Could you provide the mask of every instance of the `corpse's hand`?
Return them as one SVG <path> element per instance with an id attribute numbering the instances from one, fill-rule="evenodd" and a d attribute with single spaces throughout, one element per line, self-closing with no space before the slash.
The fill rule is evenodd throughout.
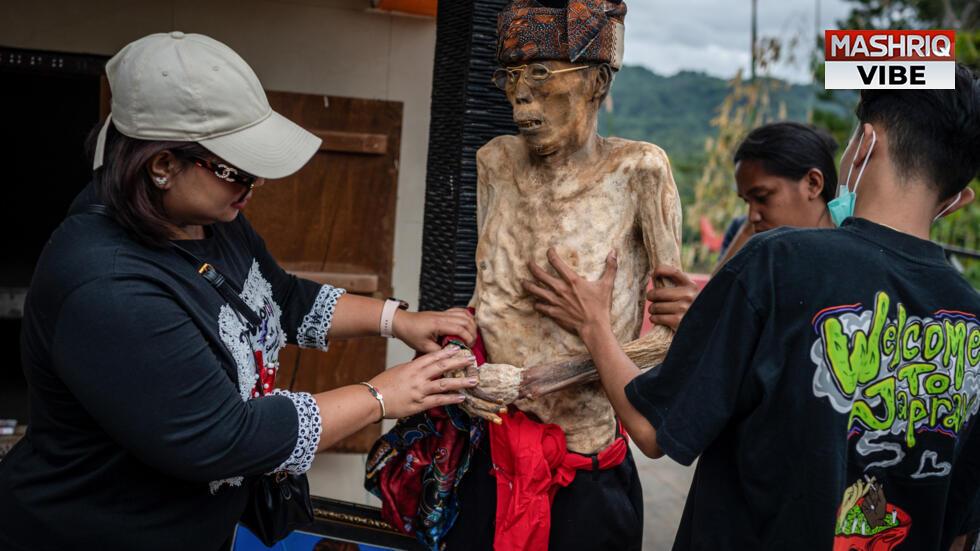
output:
<path id="1" fill-rule="evenodd" d="M 475 358 L 466 350 L 459 353 L 470 358 L 470 363 L 465 369 L 454 372 L 448 376 L 456 378 L 465 377 L 470 379 L 474 378 L 479 381 L 477 386 L 464 389 L 460 392 L 465 396 L 465 401 L 459 406 L 470 416 L 484 419 L 497 424 L 503 423 L 500 416 L 507 412 L 507 406 L 517 399 L 520 390 L 521 376 L 521 369 L 508 364 L 487 364 L 477 367 Z"/>
<path id="2" fill-rule="evenodd" d="M 424 353 L 431 353 L 441 349 L 440 340 L 441 336 L 458 336 L 468 345 L 472 345 L 476 337 L 477 332 L 475 320 L 468 310 L 455 308 L 441 312 L 412 312 L 399 310 L 394 316 L 392 331 L 396 337 L 415 350 Z"/>
<path id="3" fill-rule="evenodd" d="M 478 382 L 472 377 L 453 379 L 443 377 L 446 373 L 463 369 L 473 358 L 468 352 L 462 353 L 458 346 L 449 346 L 406 363 L 395 366 L 374 377 L 370 382 L 385 398 L 385 412 L 387 418 L 395 419 L 409 416 L 434 407 L 460 403 L 465 399 L 461 394 L 464 389 L 473 387 Z"/>
<path id="4" fill-rule="evenodd" d="M 675 267 L 661 264 L 653 273 L 654 280 L 666 280 L 671 286 L 652 288 L 647 292 L 646 297 L 651 303 L 648 310 L 651 323 L 664 325 L 676 331 L 682 319 L 699 293 L 699 289 L 686 273 Z"/>
<path id="5" fill-rule="evenodd" d="M 597 281 L 587 281 L 565 264 L 558 256 L 554 249 L 550 248 L 547 253 L 547 258 L 560 277 L 552 276 L 539 266 L 532 262 L 527 265 L 536 281 L 523 281 L 524 289 L 536 299 L 535 310 L 551 318 L 563 328 L 581 335 L 583 329 L 590 327 L 601 327 L 610 325 L 610 314 L 614 281 L 618 265 L 615 251 L 610 252 L 606 259 L 606 265 L 602 276 Z"/>

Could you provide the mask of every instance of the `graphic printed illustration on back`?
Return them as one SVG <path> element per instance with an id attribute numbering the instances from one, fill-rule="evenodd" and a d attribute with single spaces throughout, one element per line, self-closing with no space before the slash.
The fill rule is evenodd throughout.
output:
<path id="1" fill-rule="evenodd" d="M 951 474 L 957 438 L 980 408 L 980 325 L 975 314 L 941 308 L 924 317 L 912 316 L 902 303 L 894 303 L 887 293 L 878 291 L 870 308 L 860 303 L 830 307 L 817 312 L 811 321 L 817 337 L 811 349 L 810 359 L 815 365 L 812 388 L 815 397 L 825 399 L 836 412 L 847 416 L 847 433 L 851 468 L 863 468 L 863 472 L 849 472 L 850 486 L 844 491 L 837 515 L 834 550 L 890 550 L 904 541 L 914 520 L 905 510 L 916 506 L 905 501 L 892 482 L 945 478 Z M 892 504 L 884 498 L 890 486 Z"/>
<path id="2" fill-rule="evenodd" d="M 835 532 L 834 551 L 890 551 L 907 537 L 911 524 L 911 519 L 902 509 L 887 503 L 883 485 L 878 483 L 875 478 L 867 478 L 858 480 L 846 489 L 838 512 Z"/>

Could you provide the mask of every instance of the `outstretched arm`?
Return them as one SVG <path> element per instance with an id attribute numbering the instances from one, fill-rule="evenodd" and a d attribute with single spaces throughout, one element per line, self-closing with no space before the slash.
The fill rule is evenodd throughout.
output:
<path id="1" fill-rule="evenodd" d="M 583 355 L 559 361 L 543 363 L 528 367 L 523 373 L 520 392 L 520 398 L 533 398 L 574 386 L 599 381 L 599 376 L 591 356 Z M 699 289 L 686 273 L 672 266 L 660 265 L 654 273 L 654 277 L 669 280 L 675 286 L 650 289 L 645 297 L 650 301 L 649 314 L 652 323 L 669 327 L 676 332 L 682 318 L 698 295 Z M 622 351 L 642 371 L 661 363 L 666 355 L 670 343 L 663 339 L 651 341 L 638 339 L 622 345 Z"/>
<path id="2" fill-rule="evenodd" d="M 527 368 L 523 371 L 519 398 L 535 398 L 571 387 L 601 380 L 592 355 L 583 355 L 561 361 L 538 364 Z M 621 346 L 621 350 L 640 373 L 662 362 L 669 347 L 669 342 L 662 340 L 646 342 L 640 338 Z"/>

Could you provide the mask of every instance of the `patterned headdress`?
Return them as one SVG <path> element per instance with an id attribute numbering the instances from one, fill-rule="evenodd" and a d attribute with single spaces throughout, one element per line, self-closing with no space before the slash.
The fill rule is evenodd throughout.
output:
<path id="1" fill-rule="evenodd" d="M 624 0 L 567 0 L 567 7 L 553 8 L 544 6 L 536 0 L 515 0 L 498 16 L 498 60 L 505 65 L 519 64 L 537 60 L 561 60 L 576 63 L 608 63 L 616 70 L 622 65 L 624 36 L 624 21 L 627 9 Z"/>

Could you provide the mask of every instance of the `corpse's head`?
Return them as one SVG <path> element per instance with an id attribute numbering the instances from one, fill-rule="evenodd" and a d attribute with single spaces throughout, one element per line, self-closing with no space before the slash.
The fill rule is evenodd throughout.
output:
<path id="1" fill-rule="evenodd" d="M 494 79 L 497 85 L 502 88 L 512 106 L 514 120 L 521 135 L 526 141 L 533 156 L 546 157 L 558 154 L 571 155 L 597 133 L 597 120 L 599 107 L 609 92 L 613 78 L 613 71 L 609 64 L 574 64 L 566 61 L 546 60 L 511 66 L 498 70 Z"/>

